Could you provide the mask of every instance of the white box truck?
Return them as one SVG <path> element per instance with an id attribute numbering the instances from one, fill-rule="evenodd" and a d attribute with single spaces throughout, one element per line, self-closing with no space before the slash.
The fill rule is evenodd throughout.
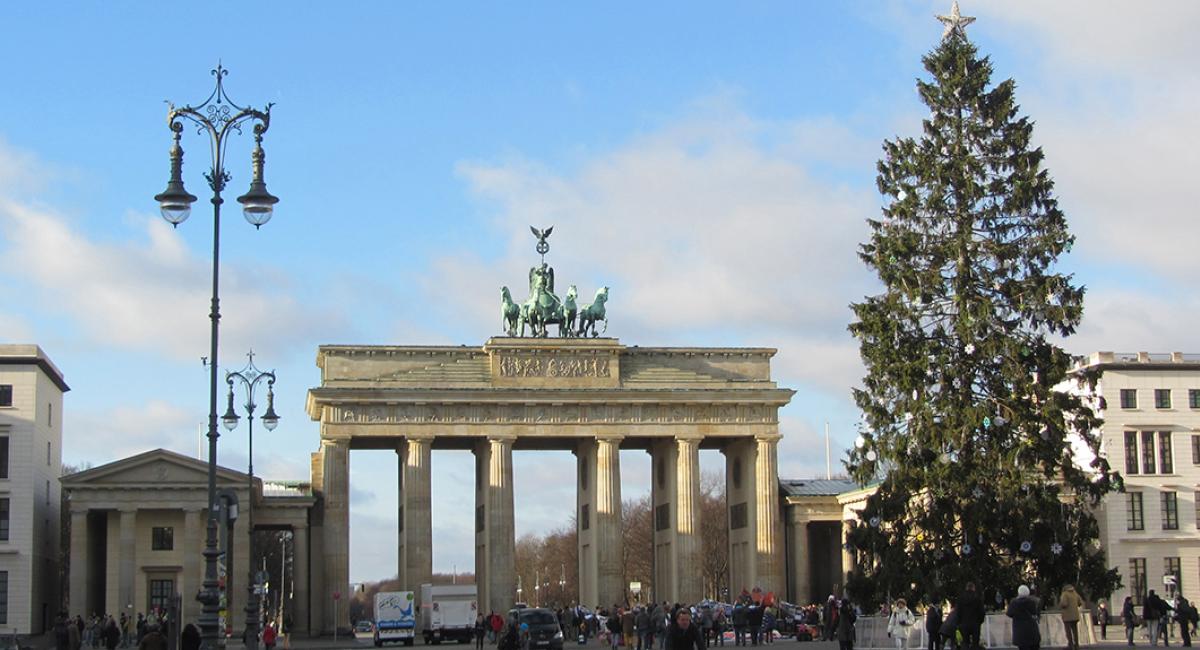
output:
<path id="1" fill-rule="evenodd" d="M 477 590 L 475 584 L 463 585 L 439 585 L 423 584 L 421 588 L 421 625 L 425 644 L 437 644 L 444 640 L 452 640 L 469 642 L 473 639 L 475 619 L 478 613 Z"/>
<path id="2" fill-rule="evenodd" d="M 414 591 L 401 591 L 399 592 L 380 592 L 375 595 L 374 615 L 375 615 L 374 644 L 377 648 L 386 642 L 402 642 L 407 646 L 413 646 L 415 636 Z"/>

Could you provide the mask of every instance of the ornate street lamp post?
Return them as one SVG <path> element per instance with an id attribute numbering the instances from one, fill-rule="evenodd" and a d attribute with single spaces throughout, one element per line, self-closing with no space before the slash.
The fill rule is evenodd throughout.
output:
<path id="1" fill-rule="evenodd" d="M 254 514 L 253 433 L 254 412 L 257 406 L 254 397 L 255 389 L 262 380 L 267 382 L 267 410 L 260 418 L 269 432 L 276 428 L 279 418 L 273 407 L 273 386 L 277 378 L 273 371 L 262 372 L 253 363 L 254 352 L 248 352 L 248 365 L 240 371 L 226 371 L 228 389 L 228 408 L 221 420 L 227 430 L 232 431 L 237 427 L 240 418 L 234 408 L 234 392 L 235 380 L 239 381 L 246 395 L 246 400 L 243 406 L 247 415 L 249 430 L 248 468 L 249 496 L 247 511 L 249 544 L 247 582 L 247 602 L 245 606 L 245 647 L 249 650 L 256 650 L 257 646 L 259 619 L 259 600 L 256 590 L 255 568 L 253 562 L 255 547 Z"/>
<path id="2" fill-rule="evenodd" d="M 261 144 L 262 137 L 269 127 L 271 103 L 261 110 L 238 106 L 229 99 L 223 88 L 223 80 L 228 71 L 219 65 L 212 73 L 216 81 L 215 90 L 200 105 L 177 107 L 169 102 L 167 122 L 175 140 L 170 150 L 170 177 L 166 190 L 155 196 L 164 218 L 175 227 L 187 219 L 197 198 L 186 191 L 181 174 L 183 152 L 180 143 L 185 121 L 192 123 L 200 134 L 208 135 L 212 166 L 205 176 L 212 191 L 213 219 L 213 246 L 210 354 L 210 390 L 208 428 L 209 453 L 208 472 L 208 516 L 206 529 L 204 581 L 196 599 L 202 604 L 199 622 L 203 644 L 209 648 L 215 647 L 218 637 L 220 602 L 217 562 L 220 552 L 217 541 L 216 468 L 218 430 L 217 417 L 219 281 L 220 208 L 223 202 L 222 193 L 231 177 L 225 169 L 226 141 L 231 132 L 241 133 L 243 123 L 252 122 L 256 145 L 252 155 L 252 179 L 249 191 L 236 200 L 243 205 L 244 218 L 257 228 L 270 219 L 278 199 L 267 192 L 263 178 L 264 155 Z"/>

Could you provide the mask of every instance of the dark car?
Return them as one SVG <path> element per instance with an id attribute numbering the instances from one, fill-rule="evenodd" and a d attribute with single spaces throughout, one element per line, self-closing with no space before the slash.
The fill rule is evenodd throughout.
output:
<path id="1" fill-rule="evenodd" d="M 554 611 L 544 608 L 521 608 L 510 610 L 509 615 L 510 620 L 516 620 L 519 627 L 523 624 L 528 626 L 529 641 L 528 646 L 530 650 L 548 649 L 553 650 L 563 650 L 563 635 Z"/>

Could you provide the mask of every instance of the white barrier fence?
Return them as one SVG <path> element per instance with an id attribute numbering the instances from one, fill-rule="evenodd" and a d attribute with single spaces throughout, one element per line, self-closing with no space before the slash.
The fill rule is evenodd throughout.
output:
<path id="1" fill-rule="evenodd" d="M 880 616 L 864 616 L 857 619 L 855 626 L 856 638 L 854 646 L 856 650 L 923 650 L 928 647 L 928 635 L 924 628 L 924 618 L 918 615 L 915 624 L 908 628 L 908 634 L 899 639 L 889 637 L 887 633 L 888 617 Z M 988 614 L 980 632 L 980 644 L 988 648 L 1013 648 L 1011 633 L 1011 620 L 1005 614 Z M 1066 647 L 1066 637 L 1060 612 L 1046 612 L 1041 615 L 1039 622 L 1041 634 L 1041 647 Z M 1080 645 L 1092 644 L 1096 642 L 1090 614 L 1082 612 L 1082 619 L 1078 624 Z"/>

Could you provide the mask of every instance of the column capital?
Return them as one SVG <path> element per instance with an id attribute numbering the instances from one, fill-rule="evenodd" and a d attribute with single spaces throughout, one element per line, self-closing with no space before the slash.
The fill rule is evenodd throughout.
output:
<path id="1" fill-rule="evenodd" d="M 420 432 L 416 433 L 408 433 L 404 435 L 404 442 L 431 443 L 437 438 L 436 434 L 424 432 Z"/>
<path id="2" fill-rule="evenodd" d="M 619 446 L 626 436 L 622 434 L 598 434 L 594 437 L 597 443 L 614 443 Z"/>
<path id="3" fill-rule="evenodd" d="M 350 440 L 346 439 L 322 438 L 320 442 L 322 449 L 329 447 L 348 450 Z"/>
<path id="4" fill-rule="evenodd" d="M 766 433 L 762 434 L 756 434 L 754 437 L 755 441 L 759 443 L 778 443 L 784 437 L 779 433 Z"/>
<path id="5" fill-rule="evenodd" d="M 491 434 L 486 437 L 488 442 L 494 444 L 498 443 L 511 445 L 517 438 L 517 436 L 513 434 Z"/>
<path id="6" fill-rule="evenodd" d="M 698 449 L 703 439 L 703 436 L 678 436 L 674 438 L 678 449 L 690 451 L 693 449 Z"/>

